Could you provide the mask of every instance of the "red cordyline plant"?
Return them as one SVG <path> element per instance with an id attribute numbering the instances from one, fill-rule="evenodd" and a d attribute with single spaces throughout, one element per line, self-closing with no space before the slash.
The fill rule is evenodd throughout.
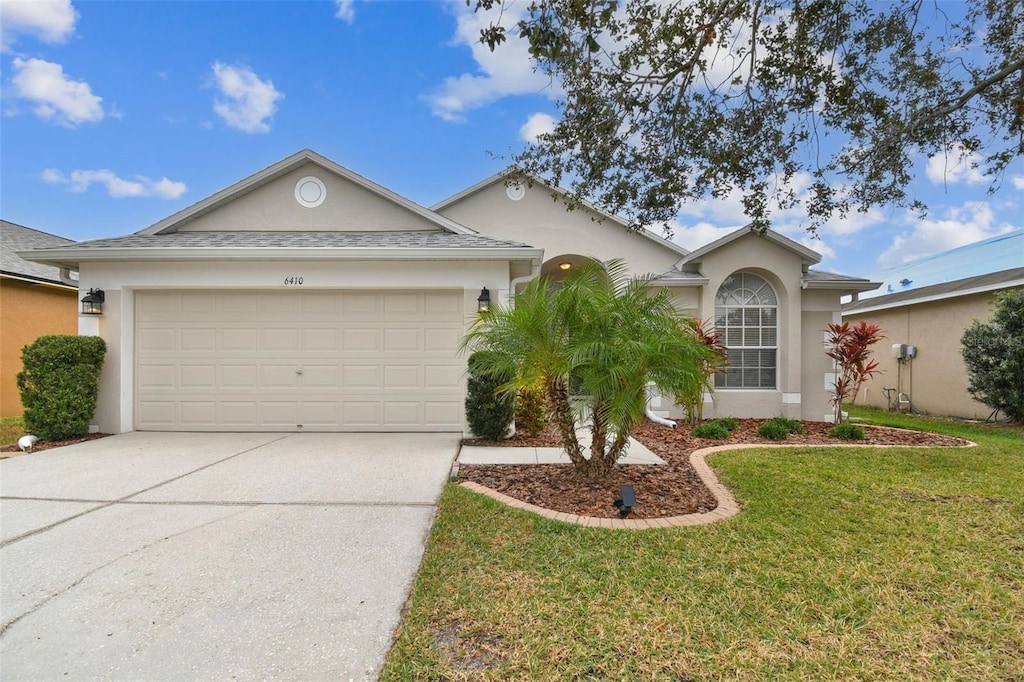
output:
<path id="1" fill-rule="evenodd" d="M 694 318 L 684 318 L 686 323 L 696 340 L 710 350 L 712 354 L 705 358 L 701 364 L 702 372 L 709 381 L 714 374 L 723 370 L 728 364 L 727 350 L 723 342 L 722 334 L 714 329 L 712 320 L 701 320 Z M 703 390 L 699 395 L 677 396 L 686 410 L 689 423 L 694 426 L 699 423 L 703 417 Z"/>
<path id="2" fill-rule="evenodd" d="M 842 406 L 845 399 L 856 395 L 863 381 L 879 372 L 877 361 L 870 359 L 871 346 L 885 337 L 878 326 L 862 321 L 853 326 L 849 323 L 831 324 L 827 328 L 826 354 L 834 360 L 837 371 L 830 402 L 835 408 L 834 420 L 836 424 L 842 421 Z"/>

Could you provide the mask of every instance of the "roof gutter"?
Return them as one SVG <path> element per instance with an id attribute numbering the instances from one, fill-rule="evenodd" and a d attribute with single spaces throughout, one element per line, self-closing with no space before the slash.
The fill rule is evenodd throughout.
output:
<path id="1" fill-rule="evenodd" d="M 26 260 L 67 269 L 77 270 L 81 262 L 228 260 L 343 260 L 347 261 L 374 260 L 529 260 L 541 262 L 544 249 L 522 247 L 448 248 L 391 248 L 345 247 L 341 248 L 248 248 L 228 249 L 190 248 L 117 248 L 86 250 L 66 250 L 54 249 L 19 252 L 19 256 Z"/>

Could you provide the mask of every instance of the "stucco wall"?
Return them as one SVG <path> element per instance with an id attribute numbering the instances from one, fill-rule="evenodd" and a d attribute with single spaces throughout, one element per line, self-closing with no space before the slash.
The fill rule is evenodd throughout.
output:
<path id="1" fill-rule="evenodd" d="M 863 320 L 879 325 L 887 338 L 879 343 L 873 357 L 878 360 L 883 373 L 863 385 L 857 399 L 857 403 L 884 408 L 888 405 L 881 388 L 901 388 L 910 398 L 913 412 L 984 420 L 992 410 L 973 399 L 967 391 L 968 377 L 962 357 L 960 340 L 965 329 L 976 319 L 987 321 L 990 317 L 994 293 L 982 293 L 878 311 L 844 314 L 844 320 L 853 323 Z M 898 343 L 917 346 L 917 357 L 902 364 L 892 358 L 891 345 Z"/>
<path id="2" fill-rule="evenodd" d="M 681 258 L 680 254 L 642 235 L 632 232 L 612 220 L 594 221 L 595 214 L 585 209 L 567 211 L 563 203 L 553 200 L 549 191 L 539 185 L 527 189 L 524 197 L 517 202 L 508 198 L 504 184 L 499 181 L 443 209 L 440 213 L 487 236 L 519 242 L 544 249 L 546 261 L 556 260 L 558 256 L 574 254 L 603 261 L 615 258 L 626 258 L 634 274 L 663 273 Z"/>
<path id="3" fill-rule="evenodd" d="M 801 293 L 802 260 L 799 255 L 755 234 L 748 234 L 705 255 L 701 263 L 701 271 L 710 281 L 702 291 L 699 315 L 702 319 L 714 316 L 716 293 L 726 278 L 740 270 L 758 275 L 768 281 L 774 289 L 778 300 L 778 355 L 777 384 L 775 390 L 719 389 L 715 391 L 713 408 L 705 407 L 705 416 L 720 416 L 769 417 L 780 416 L 802 418 L 801 373 Z"/>
<path id="4" fill-rule="evenodd" d="M 51 334 L 77 334 L 78 291 L 43 285 L 35 285 L 2 277 L 0 281 L 0 417 L 18 416 L 24 413 L 16 383 L 16 375 L 22 370 L 21 351 L 24 346 L 36 340 L 39 336 Z"/>
<path id="5" fill-rule="evenodd" d="M 313 164 L 307 164 L 299 168 L 180 227 L 180 231 L 364 231 L 437 230 L 437 226 L 415 213 L 364 188 L 326 171 Z M 320 178 L 326 188 L 326 197 L 321 205 L 313 208 L 303 207 L 294 198 L 296 181 L 310 175 Z"/>
<path id="6" fill-rule="evenodd" d="M 83 264 L 80 276 L 83 288 L 98 287 L 107 291 L 103 317 L 84 320 L 79 333 L 94 333 L 104 337 L 109 347 L 101 383 L 96 422 L 102 432 L 116 433 L 134 430 L 135 357 L 135 292 L 146 289 L 260 290 L 287 290 L 282 283 L 287 276 L 302 276 L 302 290 L 361 289 L 463 289 L 466 326 L 474 319 L 480 287 L 487 286 L 494 300 L 506 300 L 509 280 L 508 262 L 494 261 L 320 262 L 173 262 L 155 263 L 133 262 Z"/>

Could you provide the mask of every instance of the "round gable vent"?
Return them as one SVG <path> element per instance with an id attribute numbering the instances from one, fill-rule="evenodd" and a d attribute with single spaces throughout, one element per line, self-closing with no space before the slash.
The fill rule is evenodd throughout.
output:
<path id="1" fill-rule="evenodd" d="M 326 188 L 323 182 L 318 178 L 314 176 L 306 176 L 297 181 L 294 191 L 294 195 L 297 202 L 301 205 L 308 208 L 314 208 L 322 204 L 326 197 Z"/>
<path id="2" fill-rule="evenodd" d="M 518 201 L 525 197 L 526 192 L 526 188 L 524 184 L 519 182 L 515 182 L 506 186 L 506 194 L 508 198 L 514 201 Z"/>

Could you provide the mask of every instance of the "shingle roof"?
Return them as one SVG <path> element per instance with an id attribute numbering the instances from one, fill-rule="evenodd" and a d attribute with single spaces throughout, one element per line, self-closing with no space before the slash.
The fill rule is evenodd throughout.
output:
<path id="1" fill-rule="evenodd" d="M 75 241 L 5 221 L 0 220 L 0 270 L 5 274 L 51 283 L 62 284 L 58 268 L 24 260 L 16 252 L 64 246 L 75 243 Z"/>
<path id="2" fill-rule="evenodd" d="M 910 304 L 923 300 L 932 300 L 955 297 L 983 291 L 990 291 L 1007 287 L 1024 285 L 1024 267 L 1021 267 L 952 281 L 859 300 L 843 306 L 843 314 L 859 312 L 869 309 L 887 308 Z"/>
<path id="3" fill-rule="evenodd" d="M 265 249 L 382 248 L 392 249 L 397 248 L 423 249 L 440 248 L 531 248 L 523 243 L 495 239 L 477 234 L 460 234 L 438 231 L 344 232 L 311 231 L 293 232 L 248 231 L 206 232 L 196 231 L 152 235 L 136 234 L 76 243 L 73 250 L 82 252 L 109 249 Z"/>

